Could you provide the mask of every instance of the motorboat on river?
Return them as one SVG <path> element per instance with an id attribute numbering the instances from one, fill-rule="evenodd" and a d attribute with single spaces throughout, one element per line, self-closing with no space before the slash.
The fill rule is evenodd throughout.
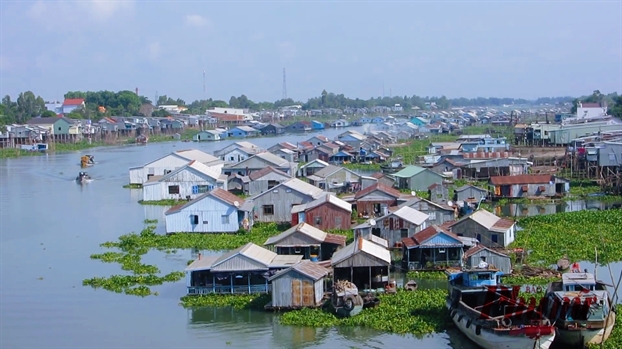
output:
<path id="1" fill-rule="evenodd" d="M 93 166 L 95 163 L 94 156 L 90 155 L 85 155 L 81 157 L 81 167 L 83 168 Z"/>
<path id="2" fill-rule="evenodd" d="M 598 345 L 607 340 L 611 334 L 615 324 L 616 314 L 612 306 L 612 299 L 605 283 L 596 279 L 593 273 L 581 272 L 577 266 L 572 268 L 573 272 L 562 273 L 562 280 L 550 283 L 546 295 L 546 306 L 545 313 L 554 321 L 557 331 L 556 342 L 568 347 L 584 348 L 590 344 Z"/>
<path id="3" fill-rule="evenodd" d="M 459 330 L 465 334 L 469 339 L 485 349 L 548 349 L 554 341 L 556 335 L 555 328 L 547 318 L 535 307 L 517 300 L 519 287 L 509 288 L 500 285 L 501 272 L 486 265 L 482 268 L 478 268 L 449 273 L 449 295 L 447 299 L 447 304 L 452 320 Z"/>
<path id="4" fill-rule="evenodd" d="M 79 184 L 84 184 L 89 182 L 93 179 L 87 173 L 82 171 L 83 172 L 80 172 L 76 178 L 76 182 Z"/>

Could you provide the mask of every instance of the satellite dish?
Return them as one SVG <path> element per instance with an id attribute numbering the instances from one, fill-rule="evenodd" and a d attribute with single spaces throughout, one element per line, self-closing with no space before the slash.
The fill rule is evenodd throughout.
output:
<path id="1" fill-rule="evenodd" d="M 414 196 L 416 196 L 416 192 L 415 191 L 411 191 L 411 195 Z"/>
<path id="2" fill-rule="evenodd" d="M 238 201 L 234 201 L 234 206 L 239 208 L 240 207 L 240 203 Z"/>
<path id="3" fill-rule="evenodd" d="M 453 203 L 450 199 L 448 202 L 447 200 L 447 205 L 452 206 L 453 206 Z"/>
<path id="4" fill-rule="evenodd" d="M 371 219 L 370 218 L 369 223 L 371 226 L 375 226 L 376 225 L 376 221 L 375 219 Z"/>

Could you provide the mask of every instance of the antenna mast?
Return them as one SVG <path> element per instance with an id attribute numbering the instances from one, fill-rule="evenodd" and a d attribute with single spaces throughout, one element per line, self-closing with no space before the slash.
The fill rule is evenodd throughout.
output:
<path id="1" fill-rule="evenodd" d="M 286 78 L 286 68 L 283 68 L 283 74 L 282 91 L 282 98 L 283 100 L 287 99 L 287 95 Z"/>

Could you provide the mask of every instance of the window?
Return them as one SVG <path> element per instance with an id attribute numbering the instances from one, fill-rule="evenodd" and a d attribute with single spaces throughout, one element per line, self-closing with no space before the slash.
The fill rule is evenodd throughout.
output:
<path id="1" fill-rule="evenodd" d="M 197 185 L 192 187 L 192 194 L 197 194 L 206 193 L 214 189 L 214 186 L 212 185 Z"/>
<path id="2" fill-rule="evenodd" d="M 278 181 L 272 180 L 268 180 L 268 189 L 272 189 L 274 187 L 279 184 Z"/>
<path id="3" fill-rule="evenodd" d="M 234 161 L 234 157 L 232 155 L 230 158 L 230 161 Z"/>
<path id="4" fill-rule="evenodd" d="M 199 224 L 199 219 L 198 215 L 190 215 L 191 224 L 195 225 Z"/>
<path id="5" fill-rule="evenodd" d="M 164 170 L 164 175 L 168 174 L 172 172 L 172 170 Z"/>
<path id="6" fill-rule="evenodd" d="M 317 225 L 321 225 L 322 223 L 322 217 L 320 216 L 316 216 L 314 219 L 314 224 Z"/>
<path id="7" fill-rule="evenodd" d="M 149 180 L 155 175 L 153 174 L 148 174 L 147 176 L 147 180 Z"/>
<path id="8" fill-rule="evenodd" d="M 229 224 L 229 215 L 222 215 L 221 218 L 221 223 L 224 224 Z"/>
<path id="9" fill-rule="evenodd" d="M 338 217 L 340 216 L 336 217 L 335 218 L 335 227 L 340 228 L 342 223 L 342 217 Z"/>
<path id="10" fill-rule="evenodd" d="M 263 214 L 266 215 L 274 215 L 274 205 L 263 205 Z"/>
<path id="11" fill-rule="evenodd" d="M 178 194 L 180 193 L 178 185 L 170 185 L 172 186 L 168 186 L 168 193 L 171 194 Z"/>
<path id="12" fill-rule="evenodd" d="M 496 234 L 491 234 L 491 241 L 494 243 L 498 243 L 498 235 Z"/>
<path id="13" fill-rule="evenodd" d="M 408 229 L 402 229 L 400 230 L 401 236 L 401 238 L 407 238 L 408 236 Z"/>

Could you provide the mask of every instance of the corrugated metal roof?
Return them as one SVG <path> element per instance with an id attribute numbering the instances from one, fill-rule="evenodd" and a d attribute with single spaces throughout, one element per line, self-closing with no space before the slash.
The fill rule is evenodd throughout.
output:
<path id="1" fill-rule="evenodd" d="M 320 197 L 324 192 L 322 189 L 300 180 L 296 178 L 291 179 L 286 181 L 280 184 L 281 185 L 309 196 L 313 197 L 314 199 Z M 275 189 L 276 187 L 272 188 Z"/>
<path id="2" fill-rule="evenodd" d="M 439 234 L 443 234 L 452 239 L 455 240 L 455 243 L 449 244 L 432 244 L 438 246 L 463 246 L 464 244 L 460 238 L 456 235 L 451 232 L 441 228 L 435 225 L 433 225 L 415 234 L 411 237 L 406 238 L 402 239 L 402 243 L 408 248 L 412 248 L 417 246 L 426 245 L 426 242 Z"/>
<path id="3" fill-rule="evenodd" d="M 278 167 L 281 167 L 288 166 L 290 162 L 274 154 L 268 152 L 265 152 L 257 154 L 255 156 L 261 159 Z"/>
<path id="4" fill-rule="evenodd" d="M 485 192 L 487 192 L 487 190 L 473 185 L 464 185 L 454 190 L 457 192 L 460 192 L 466 190 L 470 188 L 472 188 L 478 191 Z"/>
<path id="5" fill-rule="evenodd" d="M 503 257 L 509 257 L 506 255 L 497 251 L 490 249 L 483 245 L 479 244 L 467 250 L 464 255 L 467 258 L 483 250 L 485 250 Z"/>
<path id="6" fill-rule="evenodd" d="M 372 234 L 370 234 L 367 238 L 368 240 L 381 246 L 385 248 L 388 248 L 389 244 L 388 241 L 382 238 Z"/>
<path id="7" fill-rule="evenodd" d="M 196 259 L 196 260 L 186 267 L 185 271 L 207 270 L 209 270 L 213 264 L 220 256 L 218 255 L 215 255 L 211 256 L 201 256 L 201 257 Z"/>
<path id="8" fill-rule="evenodd" d="M 243 256 L 259 263 L 263 265 L 267 269 L 278 254 L 259 246 L 252 243 L 247 243 L 247 244 L 236 249 L 228 252 L 222 255 L 212 264 L 211 269 L 215 268 L 219 265 L 232 258 L 238 255 L 243 255 Z"/>
<path id="9" fill-rule="evenodd" d="M 398 190 L 384 185 L 380 183 L 376 183 L 360 191 L 355 194 L 355 199 L 358 199 L 363 197 L 370 193 L 371 193 L 377 190 L 387 194 L 396 198 L 400 198 L 401 194 Z"/>
<path id="10" fill-rule="evenodd" d="M 296 205 L 292 207 L 291 213 L 296 213 L 305 211 L 319 206 L 325 203 L 329 203 L 349 212 L 352 212 L 352 205 L 345 201 L 330 193 L 326 193 L 326 195 L 321 196 L 317 199 L 306 204 Z"/>
<path id="11" fill-rule="evenodd" d="M 408 178 L 410 178 L 426 170 L 425 168 L 417 166 L 411 165 L 412 166 L 407 166 L 407 167 L 392 175 L 395 177 Z"/>
<path id="12" fill-rule="evenodd" d="M 248 176 L 250 180 L 256 180 L 268 174 L 273 172 L 282 175 L 286 177 L 291 177 L 291 176 L 284 172 L 274 168 L 275 167 L 269 166 L 257 171 L 253 172 Z"/>
<path id="13" fill-rule="evenodd" d="M 222 201 L 226 203 L 234 206 L 239 210 L 248 212 L 252 210 L 252 206 L 245 205 L 246 203 L 244 199 L 240 198 L 233 194 L 227 191 L 220 188 L 216 188 L 211 191 L 201 195 L 190 201 L 181 205 L 177 205 L 172 207 L 164 213 L 167 215 L 178 212 L 192 205 L 209 196 L 211 196 Z M 236 207 L 235 204 L 236 201 L 239 203 Z"/>
<path id="14" fill-rule="evenodd" d="M 405 206 L 392 213 L 394 215 L 404 220 L 417 225 L 421 225 L 428 219 L 429 215 L 407 206 Z"/>
<path id="15" fill-rule="evenodd" d="M 493 231 L 504 232 L 515 224 L 515 222 L 511 220 L 505 218 L 501 218 L 488 211 L 480 209 L 462 219 L 471 219 L 487 229 L 488 230 Z M 461 221 L 452 223 L 451 227 L 452 226 Z"/>
<path id="16" fill-rule="evenodd" d="M 490 182 L 494 185 L 503 185 L 542 184 L 548 184 L 553 180 L 553 176 L 549 174 L 532 174 L 530 175 L 525 175 L 503 176 L 494 176 L 490 177 Z"/>
<path id="17" fill-rule="evenodd" d="M 303 260 L 287 269 L 281 270 L 268 280 L 271 281 L 284 275 L 291 271 L 295 271 L 315 281 L 319 280 L 326 276 L 330 272 L 327 268 L 307 260 Z"/>
<path id="18" fill-rule="evenodd" d="M 294 265 L 298 263 L 302 260 L 303 256 L 301 255 L 276 255 L 276 256 L 272 261 L 269 266 L 269 267 L 273 268 L 277 268 L 288 267 Z"/>
<path id="19" fill-rule="evenodd" d="M 301 169 L 309 167 L 315 168 L 313 167 L 326 167 L 330 165 L 326 162 L 319 159 L 316 159 L 301 166 L 300 169 Z M 318 166 L 319 165 L 321 166 Z"/>
<path id="20" fill-rule="evenodd" d="M 290 228 L 283 232 L 275 236 L 268 238 L 264 245 L 271 245 L 276 244 L 280 241 L 293 234 L 299 232 L 305 235 L 310 237 L 319 243 L 321 243 L 325 240 L 327 233 L 309 224 L 303 222 Z"/>
<path id="21" fill-rule="evenodd" d="M 192 160 L 191 162 L 186 165 L 179 168 L 163 176 L 154 176 L 144 184 L 151 185 L 157 182 L 164 182 L 180 173 L 189 169 L 192 169 L 203 175 L 208 177 L 217 182 L 220 178 L 220 172 L 217 170 L 196 160 Z M 155 180 L 154 177 L 158 177 Z"/>
<path id="22" fill-rule="evenodd" d="M 343 249 L 336 251 L 331 259 L 331 265 L 335 265 L 359 253 L 365 253 L 369 255 L 385 262 L 390 265 L 391 259 L 390 251 L 384 247 L 371 241 L 360 238 L 359 239 L 344 247 Z"/>
<path id="23" fill-rule="evenodd" d="M 189 161 L 195 160 L 204 164 L 217 163 L 222 163 L 222 160 L 212 155 L 196 149 L 189 149 L 185 150 L 178 150 L 173 153 Z"/>

